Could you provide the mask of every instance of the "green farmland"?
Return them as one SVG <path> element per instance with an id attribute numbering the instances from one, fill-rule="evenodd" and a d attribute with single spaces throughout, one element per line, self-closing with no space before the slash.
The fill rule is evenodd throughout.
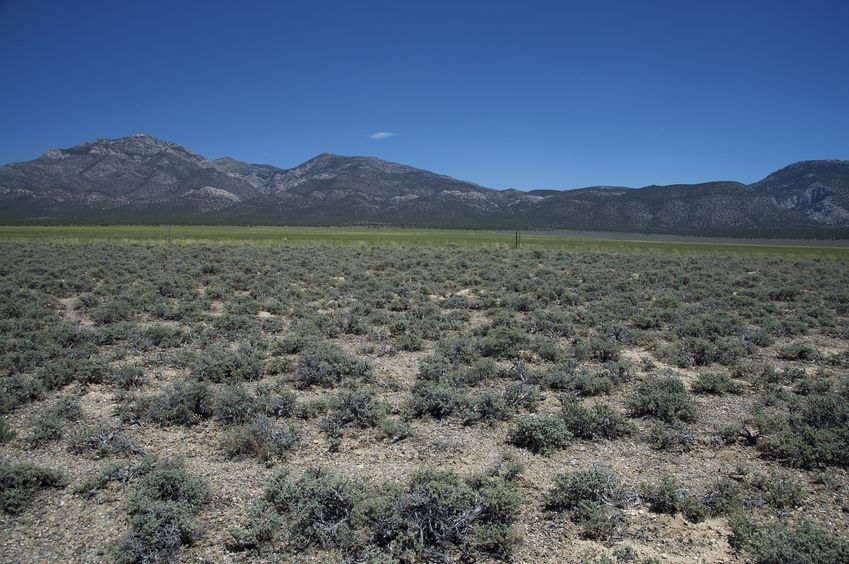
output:
<path id="1" fill-rule="evenodd" d="M 345 227 L 208 226 L 0 226 L 0 241 L 32 241 L 78 243 L 108 242 L 117 244 L 140 243 L 205 244 L 261 244 L 265 245 L 325 243 L 359 245 L 420 245 L 509 248 L 515 246 L 515 233 L 507 231 L 475 230 Z M 743 240 L 739 242 L 712 242 L 685 240 L 642 240 L 632 235 L 596 237 L 592 234 L 519 234 L 522 248 L 578 250 L 609 252 L 646 252 L 694 255 L 755 256 L 807 259 L 849 259 L 849 246 L 841 246 L 835 242 L 807 241 L 789 244 Z"/>

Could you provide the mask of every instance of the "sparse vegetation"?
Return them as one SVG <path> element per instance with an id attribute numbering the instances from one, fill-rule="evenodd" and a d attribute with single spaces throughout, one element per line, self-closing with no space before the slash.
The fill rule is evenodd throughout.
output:
<path id="1" fill-rule="evenodd" d="M 24 463 L 20 464 L 5 460 L 0 460 L 0 510 L 9 514 L 18 514 L 25 510 L 33 498 L 40 490 L 64 486 L 64 478 L 59 472 Z"/>
<path id="2" fill-rule="evenodd" d="M 200 479 L 187 473 L 180 463 L 169 461 L 155 463 L 140 479 L 137 488 L 130 498 L 128 505 L 132 532 L 115 548 L 115 559 L 119 562 L 139 562 L 173 560 L 181 546 L 193 543 L 200 536 L 200 530 L 194 519 L 194 515 L 209 496 L 207 487 Z"/>
<path id="3" fill-rule="evenodd" d="M 820 559 L 811 542 L 822 542 L 822 559 L 838 557 L 849 532 L 846 501 L 849 306 L 846 264 L 773 257 L 578 251 L 566 248 L 310 247 L 278 243 L 270 246 L 0 244 L 0 455 L 7 467 L 31 463 L 63 469 L 75 496 L 38 491 L 65 484 L 61 477 L 27 480 L 5 522 L 26 551 L 65 561 L 70 553 L 33 534 L 28 510 L 67 527 L 67 548 L 84 560 L 106 560 L 120 521 L 106 509 L 127 506 L 131 531 L 115 549 L 118 560 L 228 559 L 222 539 L 244 559 L 379 562 L 582 559 L 604 544 L 604 555 L 624 561 L 657 558 L 774 561 L 775 553 L 802 561 Z M 209 516 L 197 498 L 172 503 L 137 491 L 172 456 L 185 456 L 185 466 L 163 482 L 182 483 L 196 475 L 208 482 Z M 636 513 L 648 508 L 692 521 L 721 520 L 680 531 L 680 518 L 652 517 L 650 535 L 637 534 Z M 724 523 L 748 522 L 735 528 L 735 546 L 728 545 Z"/>
<path id="4" fill-rule="evenodd" d="M 634 395 L 629 398 L 628 404 L 632 415 L 637 416 L 650 416 L 669 423 L 676 421 L 694 421 L 697 416 L 697 411 L 686 389 L 681 381 L 672 377 L 660 377 L 649 379 L 641 383 Z"/>
<path id="5" fill-rule="evenodd" d="M 549 455 L 558 449 L 565 448 L 571 442 L 572 436 L 568 429 L 566 424 L 562 419 L 552 415 L 523 415 L 516 418 L 508 433 L 507 441 L 514 446 L 525 448 L 536 454 Z"/>
<path id="6" fill-rule="evenodd" d="M 294 481 L 285 469 L 272 478 L 262 502 L 253 509 L 246 527 L 234 532 L 233 549 L 258 549 L 266 544 L 285 538 L 289 550 L 302 550 L 310 546 L 322 548 L 340 548 L 361 558 L 368 556 L 371 561 L 391 560 L 405 555 L 445 559 L 457 553 L 468 558 L 480 553 L 503 557 L 509 555 L 516 539 L 509 531 L 521 500 L 510 479 L 498 475 L 461 477 L 451 472 L 424 469 L 413 474 L 404 486 L 379 488 L 317 468 L 311 468 Z"/>

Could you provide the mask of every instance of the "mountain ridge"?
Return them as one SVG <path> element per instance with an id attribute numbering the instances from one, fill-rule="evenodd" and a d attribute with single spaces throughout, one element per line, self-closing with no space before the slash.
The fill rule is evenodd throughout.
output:
<path id="1" fill-rule="evenodd" d="M 640 187 L 597 186 L 564 190 L 498 190 L 372 156 L 344 156 L 325 152 L 291 168 L 243 162 L 227 156 L 209 160 L 179 144 L 138 133 L 128 137 L 96 140 L 65 149 L 50 149 L 34 160 L 0 166 L 0 222 L 228 223 L 297 224 L 382 224 L 418 226 L 606 230 L 715 235 L 735 233 L 771 236 L 791 232 L 808 236 L 849 233 L 849 160 L 802 161 L 788 165 L 751 184 L 727 181 Z"/>

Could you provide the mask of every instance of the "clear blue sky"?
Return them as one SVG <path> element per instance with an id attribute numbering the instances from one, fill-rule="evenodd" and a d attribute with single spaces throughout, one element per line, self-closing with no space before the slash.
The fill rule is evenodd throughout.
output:
<path id="1" fill-rule="evenodd" d="M 599 184 L 635 186 L 720 179 L 753 181 L 786 164 L 804 159 L 849 158 L 849 3 L 845 1 L 687 1 L 487 2 L 233 1 L 72 1 L 0 0 L 0 163 L 33 159 L 50 147 L 66 147 L 100 137 L 119 137 L 141 131 L 182 144 L 210 158 L 225 155 L 248 161 L 291 167 L 321 152 L 379 156 L 498 188 L 569 188 Z M 368 138 L 379 131 L 397 134 L 379 139 Z"/>

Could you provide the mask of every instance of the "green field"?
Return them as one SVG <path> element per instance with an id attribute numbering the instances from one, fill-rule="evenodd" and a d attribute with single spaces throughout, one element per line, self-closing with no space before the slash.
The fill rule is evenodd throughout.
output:
<path id="1" fill-rule="evenodd" d="M 379 228 L 239 226 L 0 226 L 0 241 L 31 241 L 75 243 L 108 242 L 119 244 L 142 243 L 201 244 L 310 244 L 323 243 L 365 245 L 415 245 L 491 247 L 509 248 L 515 246 L 515 233 L 506 231 L 478 230 Z M 536 233 L 532 235 L 522 234 L 520 244 L 524 248 L 541 249 L 545 248 L 619 252 L 650 252 L 680 254 L 777 257 L 807 259 L 816 258 L 849 260 L 849 247 L 809 244 L 789 245 L 763 244 L 747 242 L 735 243 L 722 242 L 662 241 L 640 240 L 625 236 L 621 239 L 555 234 L 547 235 Z"/>

